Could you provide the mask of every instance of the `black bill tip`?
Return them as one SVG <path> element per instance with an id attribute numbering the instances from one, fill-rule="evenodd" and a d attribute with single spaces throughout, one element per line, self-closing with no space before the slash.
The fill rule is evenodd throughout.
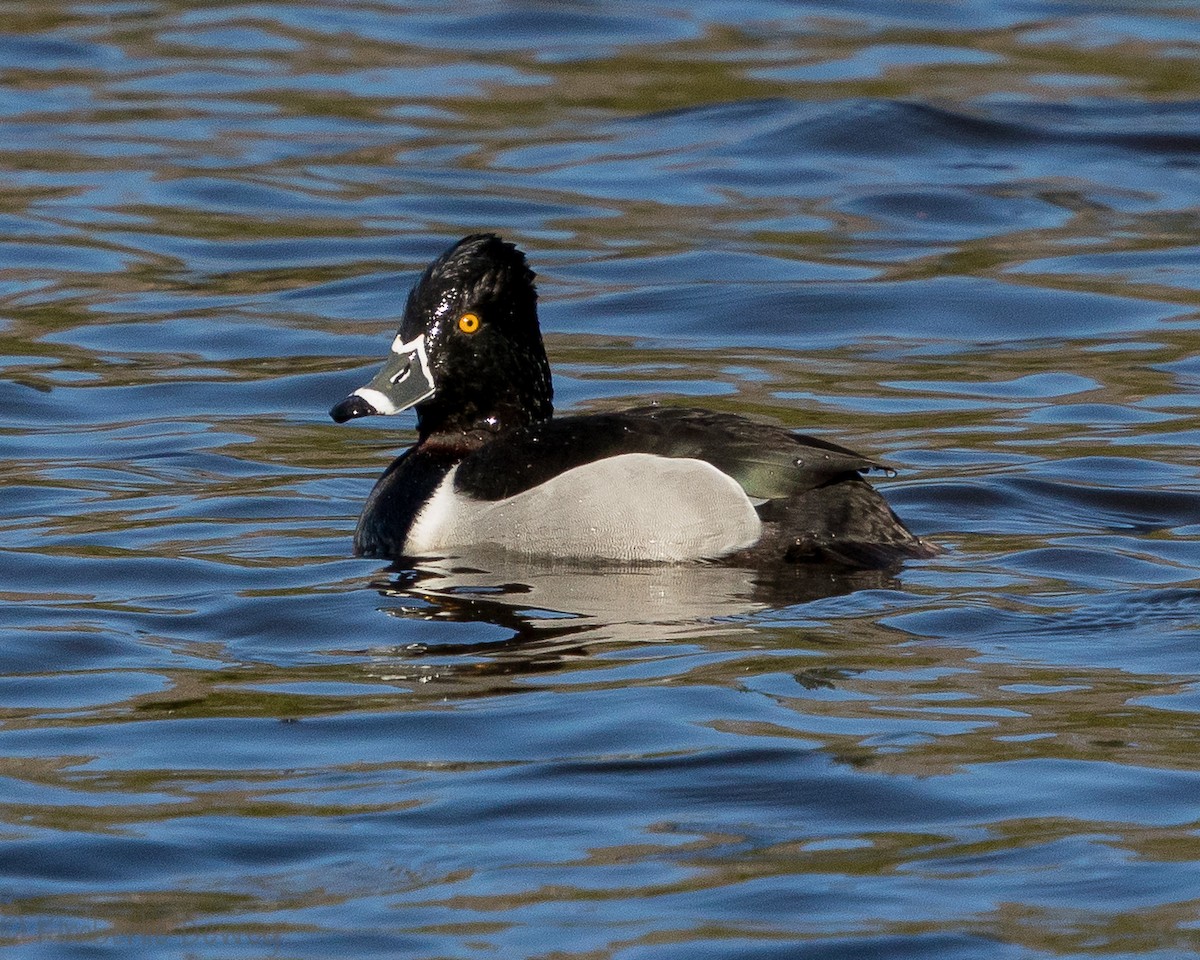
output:
<path id="1" fill-rule="evenodd" d="M 331 418 L 338 423 L 344 423 L 355 418 L 377 414 L 377 410 L 363 398 L 356 394 L 352 394 L 333 407 L 330 411 Z"/>

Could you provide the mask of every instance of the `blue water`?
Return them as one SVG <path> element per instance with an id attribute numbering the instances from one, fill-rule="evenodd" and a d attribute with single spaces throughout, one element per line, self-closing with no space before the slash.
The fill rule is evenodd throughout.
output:
<path id="1" fill-rule="evenodd" d="M 1193 3 L 420 3 L 191 4 L 148 2 L 7 4 L 0 46 L 0 364 L 0 944 L 12 958 L 544 958 L 550 960 L 1178 958 L 1200 952 L 1200 480 L 1200 269 L 1200 33 Z M 492 571 L 403 570 L 349 556 L 354 522 L 374 478 L 413 435 L 411 417 L 334 426 L 325 411 L 377 365 L 416 273 L 455 237 L 487 228 L 525 247 L 537 272 L 559 410 L 611 410 L 652 400 L 738 412 L 834 439 L 899 468 L 878 486 L 914 529 L 948 549 L 893 576 L 771 579 L 719 566 L 598 572 L 512 563 Z"/>

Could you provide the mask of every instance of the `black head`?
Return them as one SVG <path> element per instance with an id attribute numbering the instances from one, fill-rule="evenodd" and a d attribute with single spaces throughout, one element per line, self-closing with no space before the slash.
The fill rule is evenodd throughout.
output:
<path id="1" fill-rule="evenodd" d="M 420 435 L 485 430 L 496 431 L 548 419 L 552 413 L 552 383 L 537 318 L 535 276 L 520 250 L 491 233 L 466 236 L 429 265 L 410 293 L 398 335 L 383 369 L 371 382 L 334 407 L 330 415 L 339 422 L 373 413 L 394 413 L 415 405 Z"/>

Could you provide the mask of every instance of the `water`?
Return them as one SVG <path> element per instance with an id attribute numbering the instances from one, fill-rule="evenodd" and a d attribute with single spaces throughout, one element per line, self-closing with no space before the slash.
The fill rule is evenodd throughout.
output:
<path id="1" fill-rule="evenodd" d="M 0 56 L 0 337 L 3 341 L 0 582 L 0 940 L 11 957 L 967 958 L 1178 957 L 1200 950 L 1200 726 L 1197 267 L 1200 83 L 1192 3 L 494 3 L 192 4 L 149 2 L 5 4 Z M 614 573 L 512 566 L 488 574 L 398 570 L 348 556 L 354 520 L 375 476 L 412 435 L 410 418 L 333 426 L 324 413 L 377 363 L 415 271 L 459 234 L 494 228 L 525 246 L 539 272 L 559 409 L 607 410 L 657 399 L 755 415 L 838 440 L 900 468 L 878 485 L 913 528 L 949 549 L 895 576 L 756 581 L 744 570 L 681 568 Z"/>

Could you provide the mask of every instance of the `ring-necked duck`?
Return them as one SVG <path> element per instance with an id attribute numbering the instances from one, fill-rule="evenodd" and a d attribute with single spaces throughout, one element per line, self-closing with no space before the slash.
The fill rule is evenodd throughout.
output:
<path id="1" fill-rule="evenodd" d="M 372 490 L 355 533 L 356 553 L 393 559 L 451 555 L 471 547 L 496 546 L 528 555 L 627 562 L 767 559 L 877 567 L 936 553 L 937 548 L 911 534 L 861 474 L 882 465 L 835 444 L 728 414 L 654 406 L 620 412 L 553 417 L 551 374 L 538 323 L 534 276 L 520 250 L 492 234 L 464 237 L 429 265 L 409 295 L 400 329 L 381 372 L 330 410 L 335 422 L 416 408 L 419 441 L 394 461 Z"/>

